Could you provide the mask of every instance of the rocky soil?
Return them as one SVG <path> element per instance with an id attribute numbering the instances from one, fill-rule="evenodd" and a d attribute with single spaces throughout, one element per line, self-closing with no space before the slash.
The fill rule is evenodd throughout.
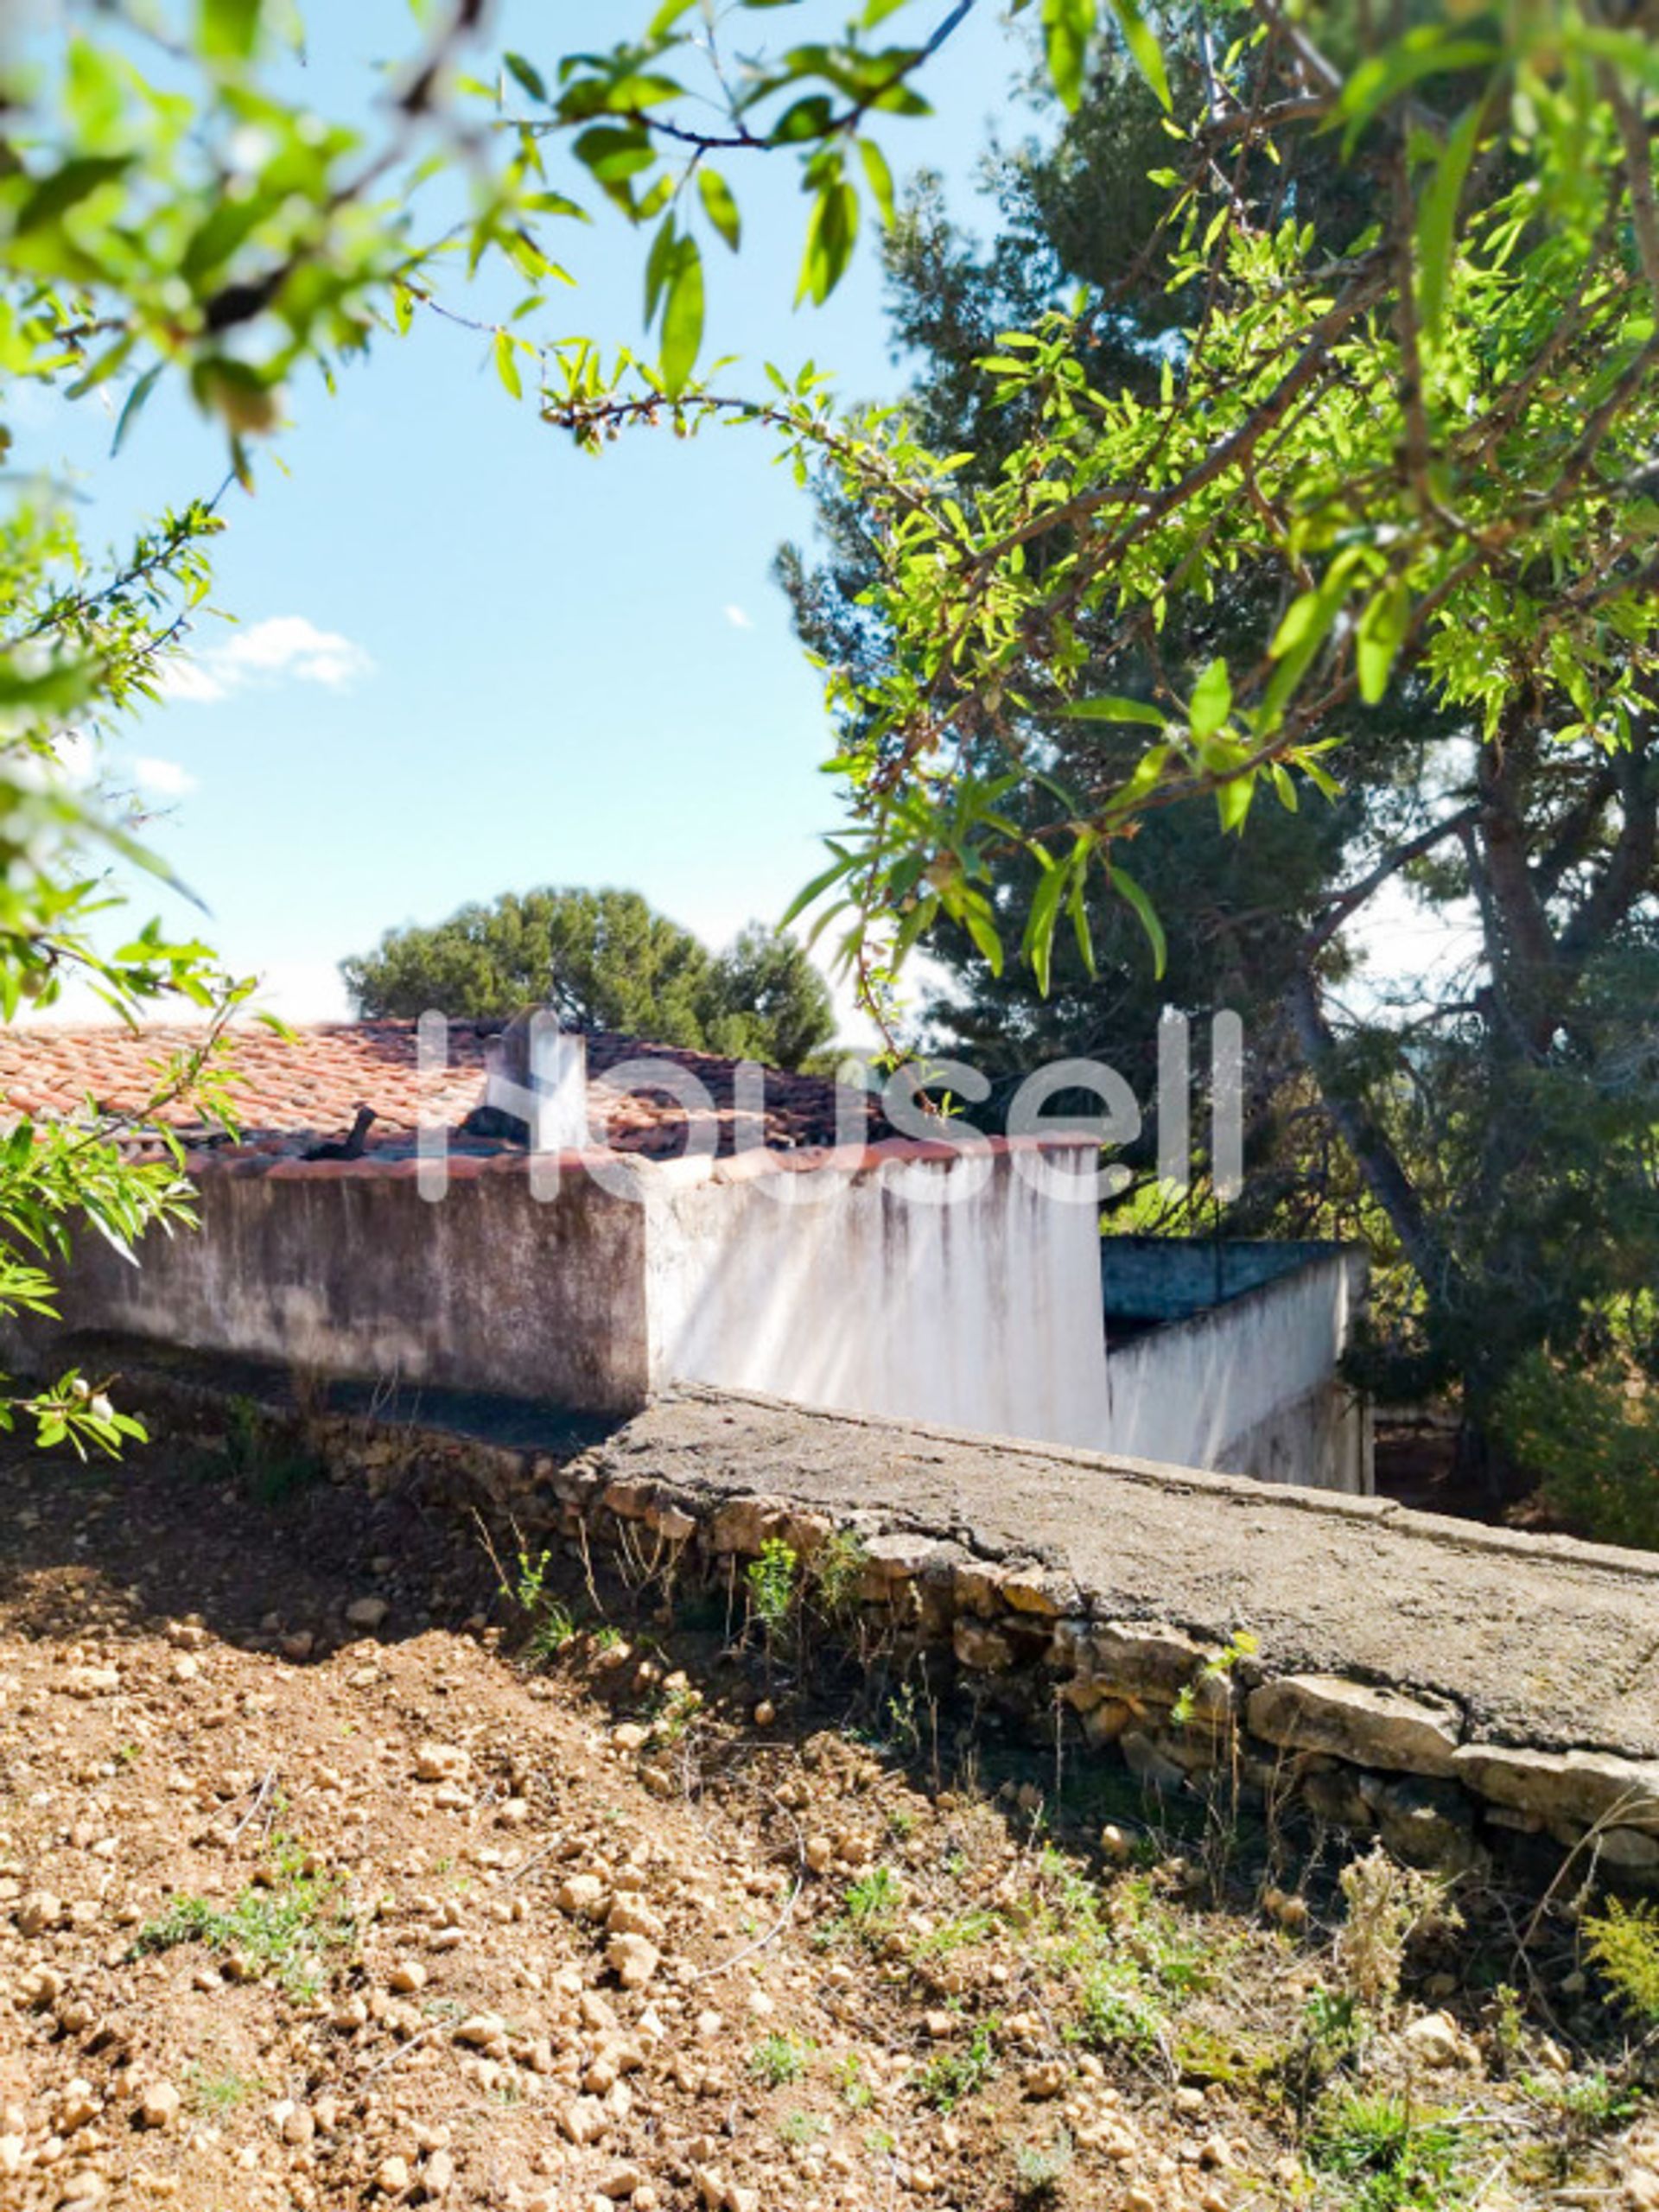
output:
<path id="1" fill-rule="evenodd" d="M 427 2203 L 514 2212 L 849 2212 L 927 2203 L 968 2212 L 1046 2203 L 1146 2212 L 1241 2212 L 1245 2206 L 1659 2205 L 1659 2153 L 1640 2018 L 1609 2001 L 1572 1898 L 1440 1897 L 1376 1861 L 1344 1889 L 1339 1838 L 1262 1834 L 1221 1799 L 1148 1807 L 1113 1798 L 1122 1783 L 944 1707 L 895 1669 L 840 1679 L 773 1592 L 768 1634 L 741 1586 L 666 1609 L 537 1558 L 518 1562 L 407 1487 L 376 1499 L 299 1468 L 154 1449 L 118 1471 L 21 1458 L 0 1471 L 0 2197 L 8 2209 L 173 2204 L 190 2212 L 284 2212 Z"/>

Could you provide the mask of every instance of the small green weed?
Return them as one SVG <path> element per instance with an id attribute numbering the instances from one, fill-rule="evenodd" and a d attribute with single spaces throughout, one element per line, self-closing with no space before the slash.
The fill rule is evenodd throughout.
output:
<path id="1" fill-rule="evenodd" d="M 965 2049 L 939 2053 L 920 2069 L 915 2078 L 916 2092 L 936 2110 L 947 2114 L 987 2084 L 999 2069 L 994 2044 L 997 2021 L 994 2018 L 980 2023 Z"/>
<path id="2" fill-rule="evenodd" d="M 897 1910 L 902 1895 L 899 1879 L 890 1867 L 880 1863 L 849 1885 L 845 1896 L 844 1915 L 855 1933 L 868 1939 L 885 1932 Z"/>
<path id="3" fill-rule="evenodd" d="M 823 2116 L 803 2111 L 798 2111 L 788 2114 L 779 2126 L 779 2134 L 785 2142 L 794 2145 L 804 2146 L 830 2132 L 830 2124 Z"/>
<path id="4" fill-rule="evenodd" d="M 781 1538 L 772 1537 L 764 1541 L 759 1556 L 749 1564 L 745 1577 L 751 1617 L 761 1625 L 769 1651 L 781 1637 L 790 1620 L 796 1597 L 798 1560 L 794 1549 Z"/>
<path id="5" fill-rule="evenodd" d="M 257 2094 L 264 2094 L 263 2083 L 230 2069 L 213 2074 L 194 2063 L 184 2069 L 185 2083 L 193 2104 L 200 2110 L 216 2118 L 223 2118 Z"/>
<path id="6" fill-rule="evenodd" d="M 861 2060 L 856 2052 L 849 2052 L 843 2056 L 837 2069 L 837 2087 L 843 2101 L 855 2112 L 867 2109 L 873 2101 L 874 2091 L 863 2077 Z"/>
<path id="7" fill-rule="evenodd" d="M 749 2054 L 748 2069 L 751 2076 L 765 2086 L 774 2088 L 800 2081 L 808 2070 L 812 2047 L 783 2033 L 771 2033 L 756 2044 Z"/>
<path id="8" fill-rule="evenodd" d="M 1015 2147 L 1014 2190 L 1017 2201 L 1025 2204 L 1041 2203 L 1055 2196 L 1073 2164 L 1074 2147 L 1070 2133 L 1062 2126 L 1046 2144 L 1026 2144 Z"/>
<path id="9" fill-rule="evenodd" d="M 853 1531 L 836 1530 L 826 1538 L 813 1556 L 811 1573 L 812 1595 L 817 1609 L 831 1625 L 842 1624 L 857 1611 L 867 1554 L 863 1539 Z"/>
<path id="10" fill-rule="evenodd" d="M 537 1664 L 549 1664 L 573 1642 L 579 1632 L 576 1622 L 569 1608 L 559 1600 L 548 1600 L 544 1604 L 530 1637 L 527 1649 Z"/>
<path id="11" fill-rule="evenodd" d="M 1615 2080 L 1601 2070 L 1580 2077 L 1565 2078 L 1553 2074 L 1529 2077 L 1520 2085 L 1530 2100 L 1560 2114 L 1573 2134 L 1592 2137 L 1623 2126 L 1638 2116 L 1643 2102 L 1640 2093 L 1630 2082 Z"/>
<path id="12" fill-rule="evenodd" d="M 983 1909 L 973 1910 L 944 1923 L 916 1940 L 912 1948 L 912 1957 L 918 1961 L 947 1958 L 961 1949 L 970 1948 L 986 1941 L 997 1932 L 1001 1923 L 996 1914 Z"/>
<path id="13" fill-rule="evenodd" d="M 551 1564 L 552 1553 L 545 1548 L 535 1555 L 522 1547 L 516 1554 L 516 1574 L 511 1586 L 504 1580 L 499 1586 L 501 1597 L 517 1604 L 520 1609 L 534 1617 L 541 1612 L 545 1598 L 545 1587 Z"/>
<path id="14" fill-rule="evenodd" d="M 1317 2170 L 1348 2185 L 1343 2212 L 1441 2212 L 1464 2200 L 1472 2185 L 1471 2133 L 1445 2113 L 1415 2111 L 1408 2099 L 1383 2094 L 1349 2094 L 1332 2100 L 1319 2119 L 1309 2141 L 1309 2158 Z"/>
<path id="15" fill-rule="evenodd" d="M 1096 2051 L 1118 2047 L 1143 2051 L 1154 2046 L 1165 2024 L 1166 2011 L 1157 1991 L 1135 1961 L 1126 1957 L 1101 1957 L 1087 1971 L 1079 1993 L 1073 2038 Z"/>
<path id="16" fill-rule="evenodd" d="M 262 1976 L 274 1974 L 292 1996 L 312 1994 L 321 1980 L 323 1952 L 350 1941 L 354 1923 L 339 1903 L 343 1878 L 303 1873 L 306 1853 L 289 1840 L 279 1838 L 274 1850 L 275 1880 L 270 1886 L 250 1886 L 223 1912 L 204 1897 L 186 1893 L 175 1897 L 166 1913 L 140 1928 L 133 1945 L 134 1955 L 156 1953 L 195 1942 L 219 1954 L 245 1960 Z"/>
<path id="17" fill-rule="evenodd" d="M 1170 1714 L 1174 1726 L 1185 1727 L 1195 1718 L 1200 1694 L 1213 1685 L 1226 1681 L 1241 1662 L 1259 1651 L 1259 1639 L 1251 1632 L 1241 1630 L 1234 1634 L 1226 1646 L 1202 1663 L 1191 1681 L 1182 1688 Z"/>

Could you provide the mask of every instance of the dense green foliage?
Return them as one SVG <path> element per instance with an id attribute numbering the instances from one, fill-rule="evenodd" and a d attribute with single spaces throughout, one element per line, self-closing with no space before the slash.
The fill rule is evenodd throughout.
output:
<path id="1" fill-rule="evenodd" d="M 1211 114 L 1192 143 L 1230 150 L 1225 175 L 1175 165 L 1162 187 L 1210 222 L 1203 246 L 1156 245 L 1159 107 L 1132 71 L 1104 67 L 1052 143 L 1001 154 L 998 237 L 982 251 L 953 228 L 930 188 L 912 194 L 887 245 L 894 334 L 922 363 L 905 410 L 878 424 L 888 502 L 873 527 L 868 462 L 836 456 L 823 478 L 829 558 L 783 563 L 804 638 L 831 668 L 865 820 L 839 864 L 856 954 L 880 982 L 881 914 L 893 909 L 952 973 L 927 1034 L 1004 1077 L 1063 1052 L 1103 1055 L 1150 1093 L 1159 1006 L 1242 1010 L 1250 1038 L 1251 1179 L 1233 1226 L 1366 1233 L 1383 1263 L 1384 1297 L 1360 1372 L 1396 1394 L 1459 1384 L 1472 1458 L 1500 1440 L 1578 1524 L 1634 1541 L 1654 1526 L 1652 1452 L 1636 1379 L 1659 1371 L 1634 1295 L 1659 1268 L 1652 1025 L 1659 772 L 1650 760 L 1654 499 L 1645 473 L 1655 399 L 1646 168 L 1632 166 L 1624 123 L 1643 100 L 1602 63 L 1636 54 L 1598 33 L 1575 63 L 1529 51 L 1525 25 L 1476 10 L 1457 48 L 1421 10 L 1409 111 L 1389 128 L 1345 9 L 1305 19 L 1325 50 L 1275 76 L 1270 43 L 1217 75 L 1205 9 L 1162 15 L 1176 111 Z M 1289 779 L 1296 718 L 1322 750 L 1299 764 L 1324 796 Z M 1291 344 L 1270 337 L 1300 282 L 1306 312 Z M 1286 123 L 1294 93 L 1306 119 L 1351 117 L 1346 136 Z M 1453 207 L 1435 189 L 1454 150 L 1468 156 Z M 956 615 L 954 658 L 934 645 Z M 1571 175 L 1568 143 L 1597 156 Z"/>
<path id="2" fill-rule="evenodd" d="M 570 1026 L 608 1031 L 659 1043 L 797 1068 L 830 1041 L 835 1024 L 830 991 L 804 952 L 790 937 L 752 925 L 722 953 L 713 957 L 694 935 L 654 911 L 637 892 L 544 888 L 465 907 L 441 925 L 389 931 L 373 952 L 342 963 L 342 975 L 359 1014 L 416 1019 L 430 1008 L 450 1016 L 511 1017 L 528 1007 L 550 1004 Z"/>

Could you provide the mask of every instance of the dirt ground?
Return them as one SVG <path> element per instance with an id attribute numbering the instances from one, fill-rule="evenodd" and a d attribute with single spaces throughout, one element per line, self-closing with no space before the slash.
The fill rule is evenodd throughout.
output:
<path id="1" fill-rule="evenodd" d="M 836 1677 L 785 1591 L 724 1604 L 691 1597 L 665 1622 L 569 1565 L 492 1560 L 478 1532 L 407 1493 L 381 1497 L 230 1451 L 151 1450 L 117 1470 L 17 1456 L 0 1482 L 0 2205 L 175 2204 L 183 2212 L 267 2212 L 432 2202 L 508 2212 L 771 2212 L 932 2203 L 968 2212 L 1047 2203 L 1140 2212 L 1239 2212 L 1243 2206 L 1659 2205 L 1642 2024 L 1608 2003 L 1569 1902 L 1462 1897 L 1463 1927 L 1402 1877 L 1366 1908 L 1342 1890 L 1333 1840 L 1263 1838 L 1216 1804 L 1144 1813 L 1118 1783 L 938 1705 L 916 1679 Z"/>

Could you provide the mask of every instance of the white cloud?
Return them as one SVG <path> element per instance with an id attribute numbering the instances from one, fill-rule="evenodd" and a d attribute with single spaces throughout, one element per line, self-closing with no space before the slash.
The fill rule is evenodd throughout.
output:
<path id="1" fill-rule="evenodd" d="M 200 659 L 181 652 L 168 658 L 160 671 L 159 686 L 162 697 L 168 701 L 212 703 L 226 696 L 226 687 L 211 673 Z"/>
<path id="2" fill-rule="evenodd" d="M 286 681 L 315 683 L 332 690 L 344 690 L 372 673 L 374 664 L 366 651 L 346 636 L 320 629 L 303 616 L 268 618 L 198 653 L 176 655 L 167 663 L 161 680 L 163 696 L 173 700 L 212 704 L 247 686 Z"/>
<path id="3" fill-rule="evenodd" d="M 133 778 L 140 789 L 151 795 L 167 798 L 182 798 L 197 787 L 197 779 L 179 763 L 156 756 L 143 756 L 135 760 L 132 770 Z"/>
<path id="4" fill-rule="evenodd" d="M 728 604 L 723 609 L 726 619 L 734 627 L 741 630 L 751 630 L 753 626 L 751 617 L 741 605 Z"/>

